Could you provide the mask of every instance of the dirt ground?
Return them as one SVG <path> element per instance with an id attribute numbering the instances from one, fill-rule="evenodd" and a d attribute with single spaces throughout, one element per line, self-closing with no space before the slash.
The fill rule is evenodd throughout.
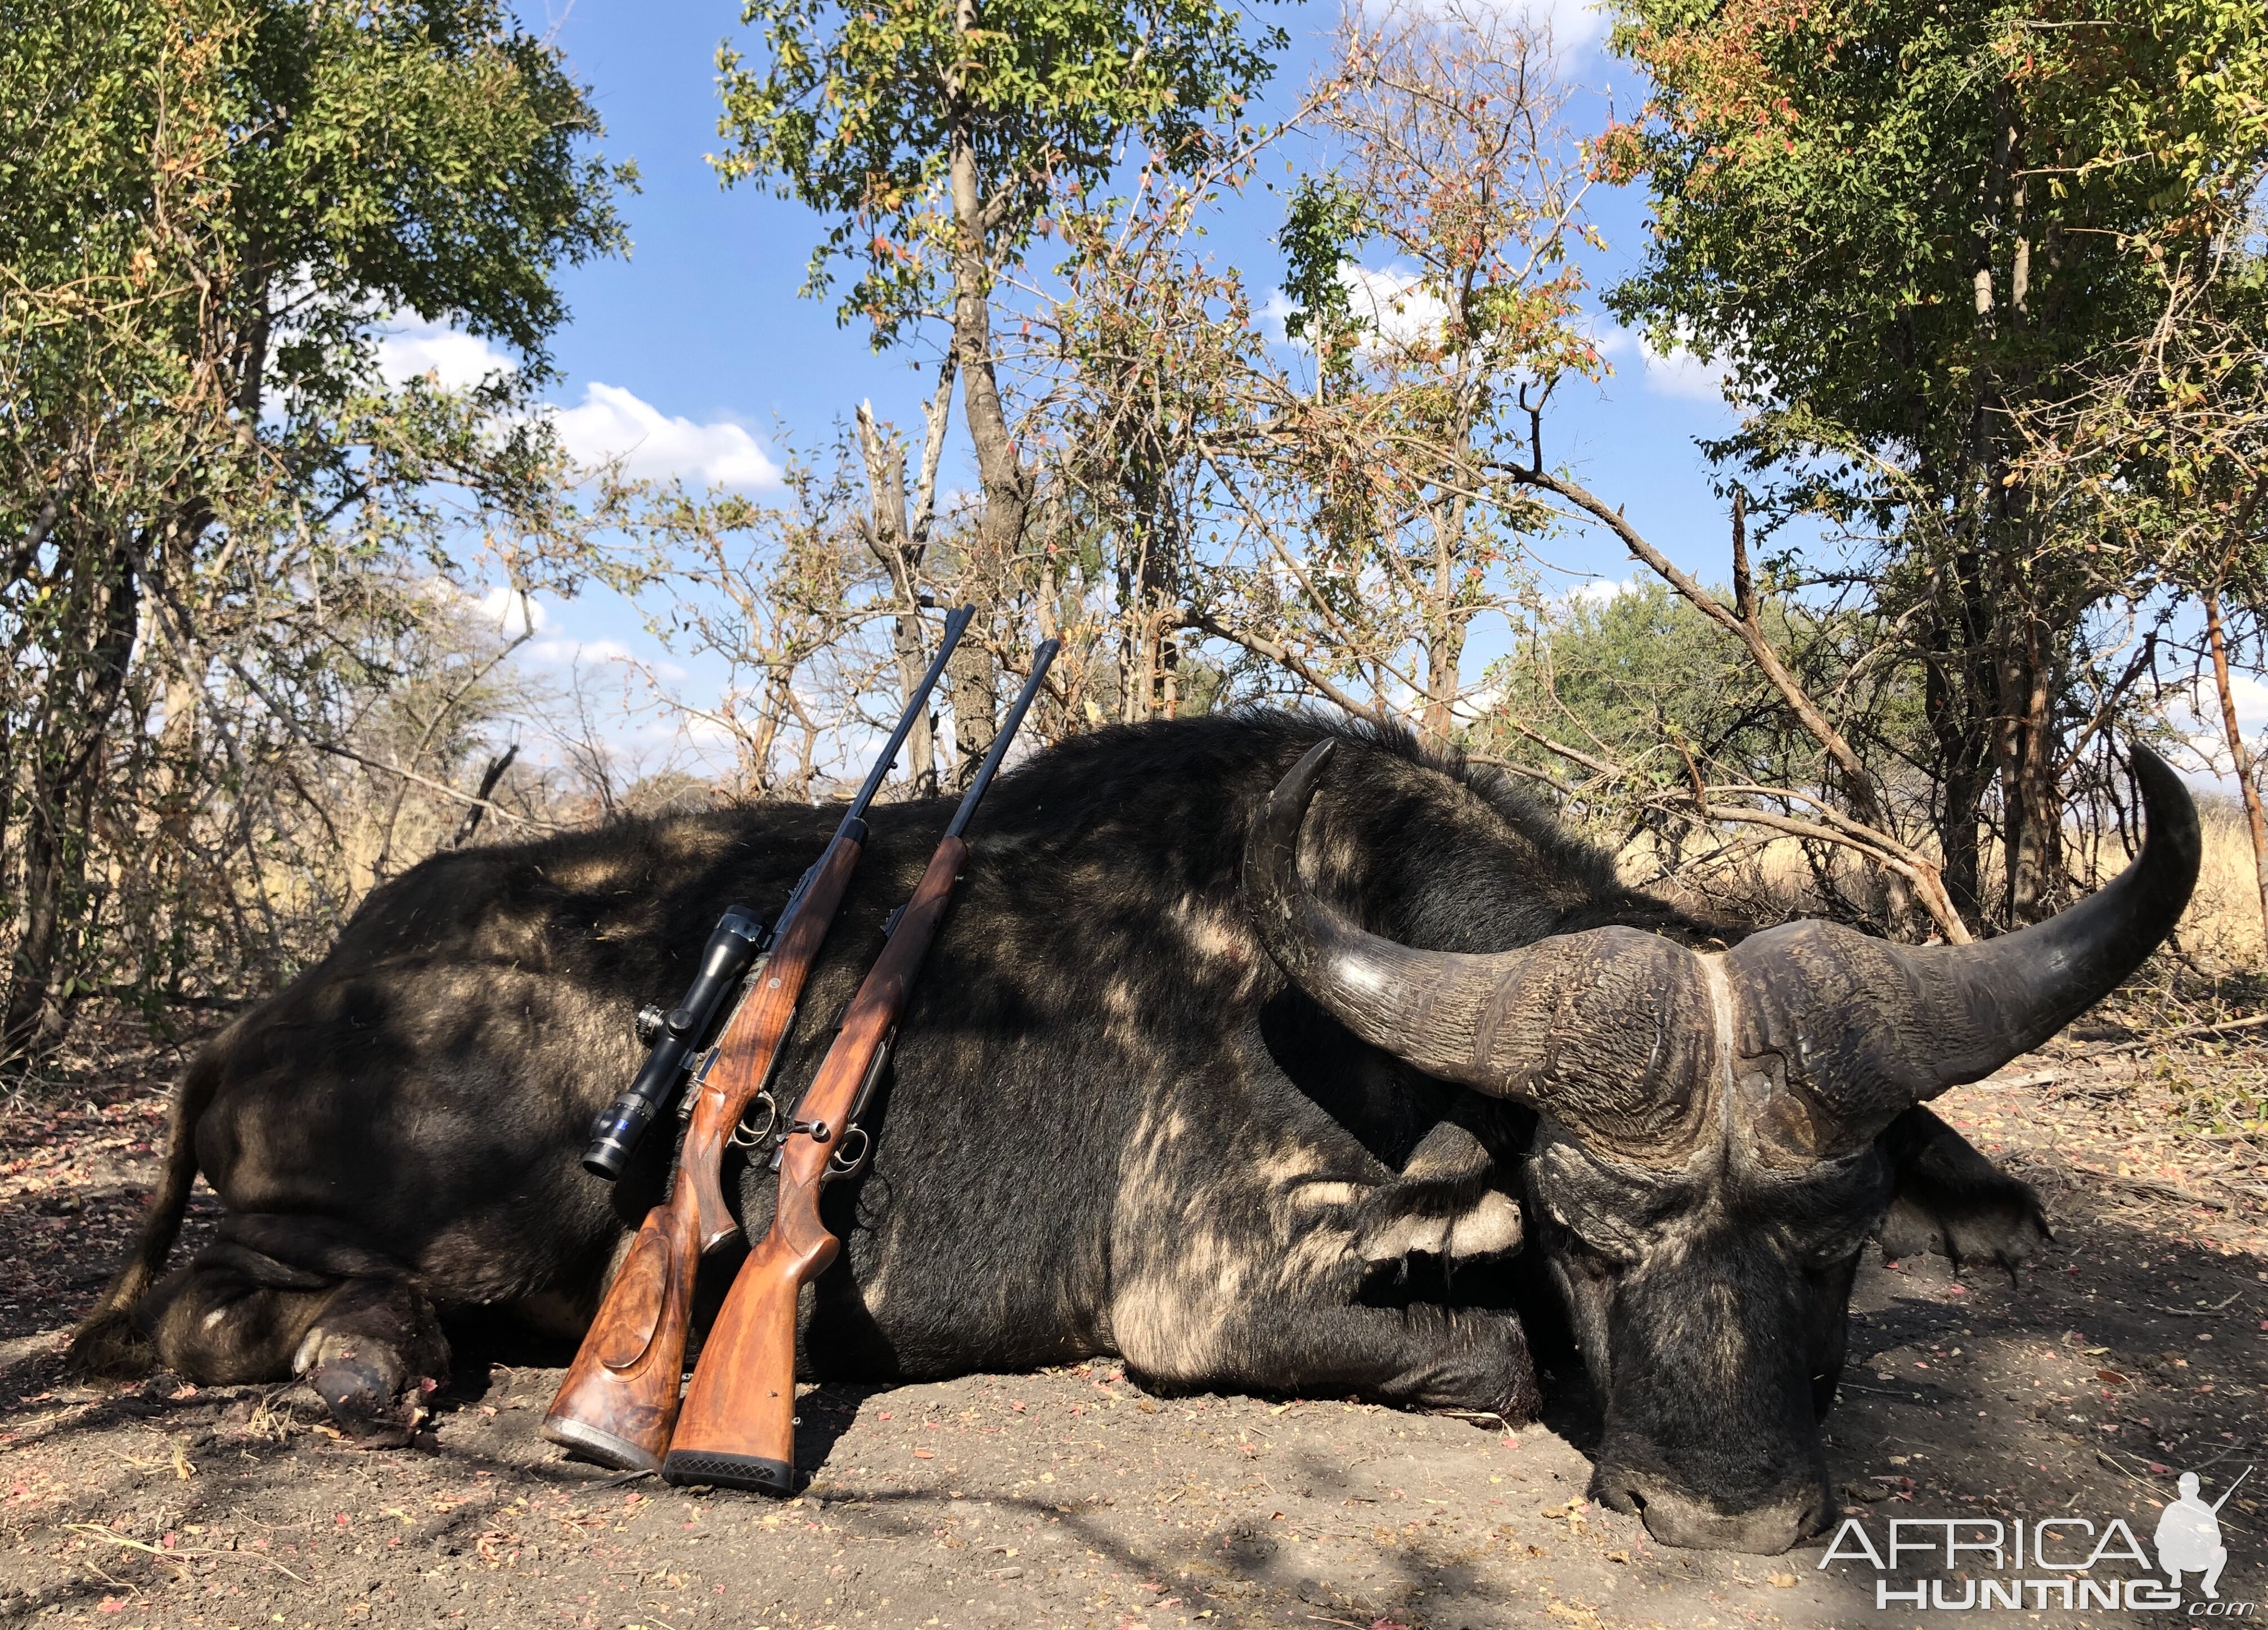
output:
<path id="1" fill-rule="evenodd" d="M 1877 1602 L 1872 1567 L 1810 1549 L 1772 1559 L 1664 1550 L 1633 1521 L 1584 1502 L 1591 1418 L 1580 1388 L 1559 1377 L 1544 1422 L 1519 1427 L 1314 1399 L 1148 1397 L 1112 1364 L 888 1389 L 823 1386 L 805 1399 L 799 1460 L 822 1469 L 799 1501 L 672 1488 L 565 1460 L 535 1430 L 561 1372 L 465 1353 L 431 1452 L 350 1450 L 292 1387 L 196 1389 L 167 1376 L 124 1392 L 66 1386 L 57 1360 L 69 1327 L 107 1277 L 153 1180 L 174 1049 L 140 1043 L 91 1051 L 70 1081 L 7 1105 L 0 1168 L 0 1624 L 198 1626 L 462 1626 L 849 1630 L 851 1626 L 1348 1626 L 1373 1630 L 1528 1626 L 1909 1625 L 1942 1615 Z M 2260 1131 L 2268 1030 L 2219 1041 L 2118 1051 L 2063 1043 L 1938 1104 L 1977 1144 L 2041 1188 L 2059 1240 L 2021 1284 L 1933 1259 L 1886 1267 L 1870 1250 L 1854 1306 L 1851 1367 L 1828 1432 L 1836 1487 L 1881 1545 L 1891 1517 L 2123 1517 L 2146 1545 L 2178 1471 L 2200 1471 L 2210 1501 L 2254 1463 L 2263 1469 L 2222 1508 L 2223 1602 L 2258 1604 L 2268 1587 L 2263 1401 L 2268 1381 L 2268 1138 Z M 2012 1623 L 2143 1623 L 2130 1613 L 2065 1612 L 2052 1596 Z M 1883 1582 L 1903 1590 L 1930 1565 L 1911 1556 Z M 188 1243 L 215 1213 L 204 1196 Z"/>

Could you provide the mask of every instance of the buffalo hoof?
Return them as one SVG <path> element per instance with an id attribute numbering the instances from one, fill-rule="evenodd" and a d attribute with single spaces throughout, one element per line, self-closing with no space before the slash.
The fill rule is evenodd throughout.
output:
<path id="1" fill-rule="evenodd" d="M 1907 1111 L 1884 1134 L 1881 1142 L 1898 1169 L 1897 1196 L 1875 1232 L 1886 1259 L 1894 1260 L 1933 1251 L 1951 1259 L 1957 1270 L 1964 1265 L 1992 1263 L 2012 1273 L 2054 1238 L 2033 1188 L 2002 1171 L 1938 1117 L 1919 1108 Z"/>
<path id="2" fill-rule="evenodd" d="M 1980 1184 L 1960 1194 L 1900 1195 L 1884 1219 L 1877 1234 L 1886 1261 L 1933 1253 L 1948 1258 L 1957 1270 L 1962 1265 L 1989 1262 L 2012 1273 L 2051 1243 L 2053 1237 L 2032 1190 L 2018 1181 L 2003 1178 L 1993 1184 Z"/>
<path id="3" fill-rule="evenodd" d="M 347 1352 L 327 1359 L 308 1372 L 304 1379 L 323 1401 L 350 1446 L 360 1449 L 389 1449 L 407 1446 L 416 1441 L 428 1412 L 422 1401 L 422 1389 L 398 1397 L 385 1369 Z"/>
<path id="4" fill-rule="evenodd" d="M 146 1377 L 158 1364 L 156 1345 L 136 1324 L 129 1310 L 104 1310 L 87 1320 L 73 1335 L 63 1362 L 65 1376 L 73 1380 L 124 1381 Z"/>

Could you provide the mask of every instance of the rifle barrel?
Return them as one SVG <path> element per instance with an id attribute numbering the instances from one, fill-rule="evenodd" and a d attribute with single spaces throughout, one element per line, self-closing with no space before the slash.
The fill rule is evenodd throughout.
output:
<path id="1" fill-rule="evenodd" d="M 1005 720 L 999 728 L 978 774 L 971 783 L 945 836 L 948 838 L 959 838 L 976 812 L 1043 681 L 1049 668 L 1060 646 L 1060 640 L 1049 638 L 1035 650 L 1031 674 Z"/>
<path id="2" fill-rule="evenodd" d="M 932 690 L 974 616 L 975 607 L 970 603 L 947 615 L 943 638 L 927 673 L 914 690 L 909 702 L 860 790 L 846 812 L 844 823 L 863 818 L 865 809 L 878 793 L 913 726 L 926 706 Z"/>

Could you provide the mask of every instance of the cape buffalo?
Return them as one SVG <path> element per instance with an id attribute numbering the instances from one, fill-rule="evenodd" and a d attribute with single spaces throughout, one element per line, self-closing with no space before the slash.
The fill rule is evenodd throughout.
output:
<path id="1" fill-rule="evenodd" d="M 2150 822 L 2146 853 L 2120 881 L 2046 925 L 1980 947 L 1912 950 L 1810 923 L 1712 949 L 1708 928 L 1635 891 L 1504 776 L 1382 734 L 1278 712 L 1098 731 L 1045 752 L 999 783 L 971 835 L 976 852 L 900 1033 L 866 1171 L 828 1190 L 827 1219 L 846 1248 L 806 1303 L 799 1369 L 825 1378 L 925 1378 L 1112 1353 L 1160 1384 L 1336 1395 L 1528 1415 L 1540 1397 L 1520 1320 L 1422 1291 L 1441 1278 L 1406 1268 L 1538 1251 L 1562 1287 L 1605 1418 L 1594 1492 L 1671 1542 L 1777 1552 L 1815 1530 L 1830 1510 L 1816 1422 L 1835 1392 L 1852 1276 L 1867 1235 L 2014 1264 L 2045 1236 L 2035 1200 L 1917 1105 L 2036 1044 L 2121 980 L 2170 927 L 2195 874 L 2195 814 L 2164 766 L 2137 752 Z M 725 904 L 780 902 L 833 828 L 829 811 L 769 806 L 651 821 L 436 858 L 373 893 L 326 961 L 227 1028 L 182 1076 L 163 1182 L 138 1249 L 73 1346 L 81 1368 L 118 1374 L 158 1361 L 205 1383 L 306 1376 L 352 1431 L 398 1442 L 448 1358 L 442 1318 L 482 1306 L 573 1336 L 668 1171 L 663 1136 L 611 1187 L 578 1167 L 592 1121 L 637 1064 L 630 1014 L 674 996 Z M 782 1079 L 808 1080 L 839 1012 L 948 815 L 943 801 L 877 808 L 861 874 L 814 979 Z M 225 1203 L 220 1242 L 158 1282 L 198 1170 Z M 762 1169 L 741 1181 L 746 1229 L 769 1224 Z"/>

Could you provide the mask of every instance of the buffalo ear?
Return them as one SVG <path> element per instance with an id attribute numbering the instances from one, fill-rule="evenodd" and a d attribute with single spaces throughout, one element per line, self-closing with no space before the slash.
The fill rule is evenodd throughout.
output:
<path id="1" fill-rule="evenodd" d="M 1992 1261 L 2012 1273 L 2054 1238 L 2032 1187 L 2003 1173 L 1956 1132 L 1926 1109 L 1916 1107 L 1902 1112 L 1876 1140 L 1896 1172 L 1894 1199 L 1876 1232 L 1886 1261 L 1935 1251 L 1955 1264 Z"/>

